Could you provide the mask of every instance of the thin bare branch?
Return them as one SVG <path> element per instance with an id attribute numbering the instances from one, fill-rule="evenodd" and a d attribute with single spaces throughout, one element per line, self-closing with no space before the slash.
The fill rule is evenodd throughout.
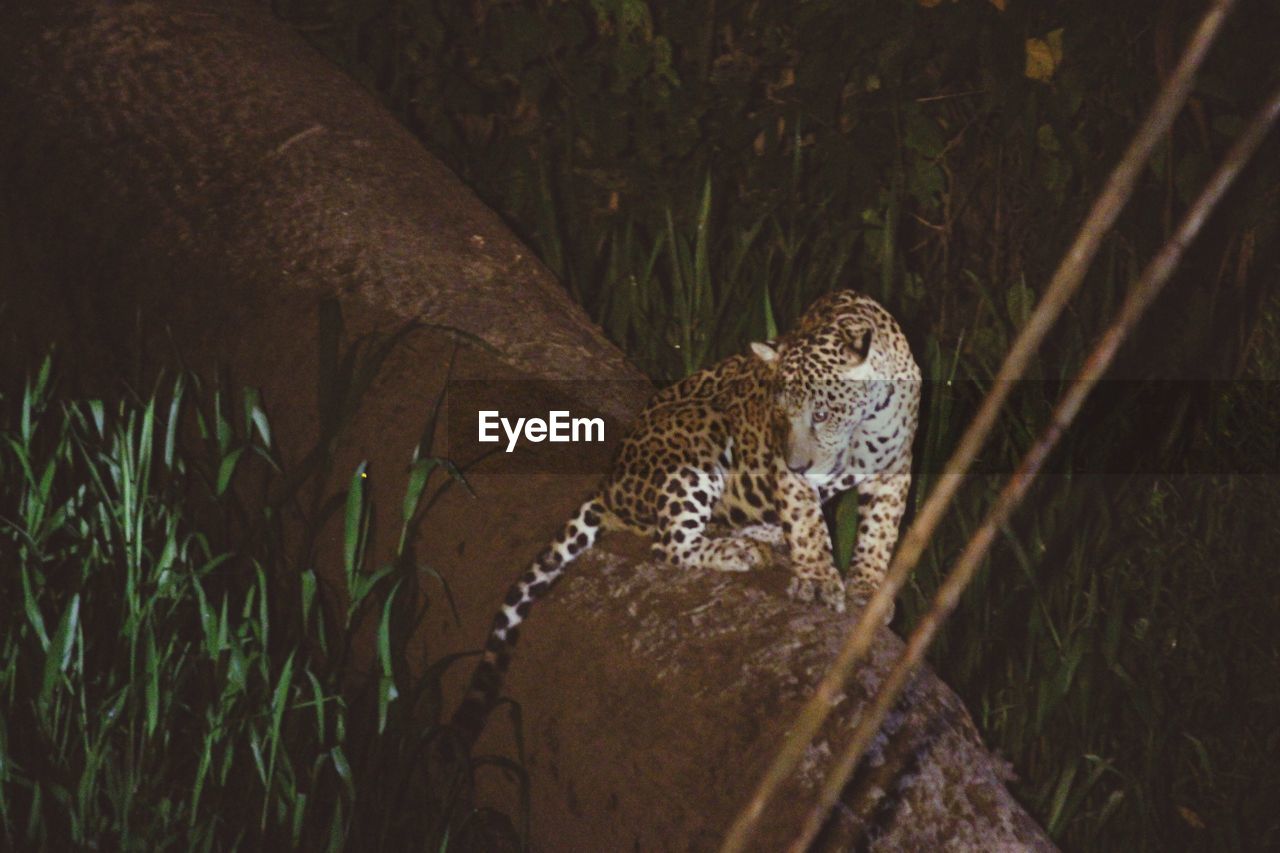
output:
<path id="1" fill-rule="evenodd" d="M 796 719 L 796 723 L 727 834 L 720 851 L 732 853 L 745 849 L 769 801 L 796 769 L 807 747 L 828 717 L 855 666 L 862 659 L 907 577 L 914 567 L 993 426 L 1014 385 L 1083 278 L 1100 245 L 1132 193 L 1135 184 L 1153 150 L 1168 131 L 1190 92 L 1196 74 L 1235 0 L 1214 0 L 1191 38 L 1182 57 L 1085 220 L 1036 307 L 1011 348 L 985 400 L 954 451 L 936 485 L 898 547 L 885 578 L 848 637 L 834 663 Z"/>
<path id="2" fill-rule="evenodd" d="M 857 764 L 942 625 L 952 611 L 986 555 L 999 529 L 1006 523 L 1065 430 L 1069 428 L 1091 390 L 1112 363 L 1115 353 L 1177 266 L 1185 250 L 1197 234 L 1205 220 L 1258 147 L 1280 113 L 1280 87 L 1276 89 L 1238 139 L 1176 230 L 1129 292 L 1117 316 L 1098 341 L 1075 380 L 1056 405 L 1050 421 L 1013 474 L 934 597 L 930 607 L 910 637 L 902 655 L 878 691 L 872 707 L 861 717 L 849 743 L 827 776 L 819 797 L 790 851 L 802 853 L 814 840 Z"/>

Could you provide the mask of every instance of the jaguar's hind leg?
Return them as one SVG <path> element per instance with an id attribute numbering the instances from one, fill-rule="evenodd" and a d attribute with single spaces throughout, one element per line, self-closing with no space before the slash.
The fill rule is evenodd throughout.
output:
<path id="1" fill-rule="evenodd" d="M 654 550 L 668 562 L 683 567 L 699 567 L 728 572 L 748 571 L 766 564 L 769 556 L 767 546 L 760 542 L 739 537 L 711 538 L 706 534 L 712 508 L 723 490 L 723 479 L 694 467 L 684 467 L 672 473 L 664 482 L 657 511 Z"/>

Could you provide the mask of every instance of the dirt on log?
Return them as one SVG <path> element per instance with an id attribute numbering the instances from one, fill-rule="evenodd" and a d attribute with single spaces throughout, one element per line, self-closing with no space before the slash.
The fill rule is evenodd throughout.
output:
<path id="1" fill-rule="evenodd" d="M 606 416 L 606 443 L 483 459 L 469 475 L 479 501 L 456 489 L 429 518 L 432 562 L 450 577 L 462 626 L 441 615 L 422 630 L 432 657 L 476 646 L 509 579 L 595 483 L 623 426 L 642 404 L 650 388 L 502 222 L 363 91 L 255 2 L 0 2 L 0 325 L 2 380 L 12 382 L 55 342 L 69 382 L 99 393 L 123 378 L 144 389 L 158 372 L 186 366 L 261 390 L 286 462 L 295 461 L 316 441 L 321 306 L 340 307 L 349 340 L 403 334 L 338 443 L 337 471 L 369 459 L 374 501 L 395 508 L 430 405 L 449 377 L 480 379 L 514 405 L 547 408 L 550 386 L 529 380 L 591 379 L 557 389 L 579 408 Z M 586 559 L 531 621 L 508 690 L 522 704 L 533 798 L 534 849 L 712 848 L 851 620 L 785 600 L 783 571 L 728 578 L 676 572 L 624 556 Z M 934 676 L 918 676 L 823 842 L 832 847 L 1048 849 L 1050 844 L 1001 783 L 1001 765 L 984 750 L 961 703 Z M 764 827 L 761 849 L 776 849 L 800 821 L 816 780 L 900 643 L 884 630 L 870 665 L 852 686 L 833 726 Z M 501 725 L 485 741 L 501 745 Z"/>

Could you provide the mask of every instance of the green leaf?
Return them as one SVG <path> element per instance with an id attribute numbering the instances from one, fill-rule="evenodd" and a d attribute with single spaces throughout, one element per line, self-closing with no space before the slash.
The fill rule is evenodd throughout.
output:
<path id="1" fill-rule="evenodd" d="M 238 448 L 224 456 L 220 464 L 216 481 L 215 494 L 219 496 L 223 495 L 228 487 L 238 462 L 245 448 Z"/>
<path id="2" fill-rule="evenodd" d="M 394 678 L 391 642 L 391 620 L 393 603 L 400 586 L 399 581 L 388 593 L 383 605 L 383 610 L 377 633 L 377 652 L 381 670 L 378 693 L 378 732 L 380 736 L 385 731 L 388 707 L 399 695 Z"/>
<path id="3" fill-rule="evenodd" d="M 857 490 L 852 488 L 837 500 L 833 546 L 834 556 L 837 568 L 844 572 L 850 564 L 857 537 L 859 512 Z"/>
<path id="4" fill-rule="evenodd" d="M 245 388 L 245 400 L 244 402 L 247 416 L 246 433 L 252 428 L 256 430 L 264 448 L 270 448 L 272 443 L 270 424 L 266 414 L 260 403 L 258 390 L 254 388 Z"/>
<path id="5" fill-rule="evenodd" d="M 347 493 L 344 527 L 344 563 L 349 589 L 354 588 L 363 536 L 362 535 L 365 520 L 364 483 L 366 476 L 367 461 L 362 461 L 355 470 Z"/>
<path id="6" fill-rule="evenodd" d="M 404 524 L 408 525 L 416 511 L 427 482 L 432 472 L 440 463 L 439 459 L 433 457 L 414 460 L 410 467 L 408 483 L 402 505 L 402 517 Z"/>
<path id="7" fill-rule="evenodd" d="M 762 295 L 765 329 L 765 340 L 774 340 L 778 335 L 778 328 L 768 288 L 767 287 L 762 291 Z"/>
<path id="8" fill-rule="evenodd" d="M 346 838 L 344 812 L 341 801 L 334 804 L 329 836 L 328 847 L 329 851 L 340 851 L 346 849 Z M 354 795 L 350 798 L 354 800 Z"/>
<path id="9" fill-rule="evenodd" d="M 206 731 L 204 735 L 199 761 L 196 772 L 189 815 L 189 826 L 194 827 L 201 813 L 198 807 L 205 782 L 208 776 L 212 758 L 214 733 Z"/>
<path id="10" fill-rule="evenodd" d="M 260 641 L 264 647 L 269 648 L 270 628 L 269 589 L 265 572 L 262 566 L 258 561 L 254 559 L 254 566 L 258 592 L 258 612 L 257 625 L 260 632 Z"/>
<path id="11" fill-rule="evenodd" d="M 177 430 L 180 417 L 181 405 L 183 394 L 183 377 L 180 375 L 175 382 L 169 408 L 165 431 L 165 438 L 163 448 L 163 458 L 166 469 L 173 470 L 175 461 L 175 452 L 177 441 Z"/>
<path id="12" fill-rule="evenodd" d="M 228 637 L 221 646 L 228 651 L 226 673 L 224 687 L 229 688 L 232 695 L 246 692 L 248 686 L 249 672 L 249 663 L 238 639 L 233 641 Z M 226 616 L 225 608 L 222 615 Z"/>
<path id="13" fill-rule="evenodd" d="M 138 456 L 139 488 L 146 488 L 146 477 L 153 449 L 155 421 L 155 401 L 153 397 L 147 404 L 143 411 L 141 432 L 138 442 Z"/>
<path id="14" fill-rule="evenodd" d="M 394 571 L 394 565 L 385 565 L 368 574 L 360 573 L 355 575 L 354 582 L 349 592 L 350 596 L 350 610 L 354 611 L 374 589 L 378 582 Z"/>
<path id="15" fill-rule="evenodd" d="M 49 707 L 53 694 L 70 662 L 73 647 L 79 623 L 80 595 L 77 593 L 71 598 L 60 619 L 47 653 L 43 672 L 41 690 L 37 701 L 42 715 L 48 715 L 50 711 Z"/>
<path id="16" fill-rule="evenodd" d="M 329 753 L 335 770 L 343 784 L 349 799 L 354 799 L 355 793 L 353 774 L 344 752 L 340 746 L 335 746 Z"/>
<path id="17" fill-rule="evenodd" d="M 269 733 L 270 745 L 269 774 L 273 774 L 279 746 L 281 741 L 281 727 L 284 713 L 288 705 L 288 696 L 291 685 L 295 652 L 291 652 L 286 659 L 281 672 L 273 695 L 271 725 Z M 264 811 L 268 804 L 264 802 Z"/>
<path id="18" fill-rule="evenodd" d="M 909 171 L 908 192 L 921 204 L 927 206 L 933 206 L 946 187 L 945 176 L 940 168 L 927 160 L 916 159 L 913 168 Z"/>
<path id="19" fill-rule="evenodd" d="M 1011 285 L 1006 293 L 1006 309 L 1014 328 L 1022 328 L 1029 318 L 1034 308 L 1036 300 L 1034 293 L 1023 278 Z"/>
<path id="20" fill-rule="evenodd" d="M 23 448 L 30 448 L 36 421 L 35 409 L 42 407 L 43 401 L 43 385 L 47 378 L 46 372 L 43 368 L 34 385 L 28 379 L 21 402 L 19 429 Z M 47 367 L 49 360 L 46 356 L 45 365 Z"/>
<path id="21" fill-rule="evenodd" d="M 158 722 L 160 683 L 162 668 L 158 659 L 154 633 L 148 629 L 145 646 L 145 727 L 148 738 L 154 736 Z"/>
<path id="22" fill-rule="evenodd" d="M 219 453 L 224 457 L 227 455 L 233 436 L 233 431 L 230 423 L 227 419 L 223 410 L 223 404 L 221 392 L 215 392 L 214 402 L 215 435 Z"/>
<path id="23" fill-rule="evenodd" d="M 102 400 L 93 399 L 86 402 L 86 405 L 89 410 L 99 437 L 105 436 L 105 410 Z"/>
<path id="24" fill-rule="evenodd" d="M 1059 776 L 1059 780 L 1051 799 L 1048 818 L 1044 827 L 1052 837 L 1061 829 L 1064 807 L 1078 768 L 1078 762 L 1071 761 Z"/>
<path id="25" fill-rule="evenodd" d="M 318 678 L 308 669 L 306 675 L 312 687 L 313 703 L 315 709 L 316 729 L 316 743 L 324 743 L 328 737 L 326 726 L 326 715 L 325 706 L 327 697 Z"/>
<path id="26" fill-rule="evenodd" d="M 904 141 L 905 145 L 915 151 L 923 157 L 929 159 L 937 158 L 943 151 L 945 144 L 943 136 L 936 122 L 917 108 L 908 111 Z"/>
<path id="27" fill-rule="evenodd" d="M 304 630 L 309 622 L 311 613 L 314 606 L 317 589 L 317 582 L 313 570 L 305 569 L 300 574 L 300 593 L 302 605 L 302 619 Z"/>

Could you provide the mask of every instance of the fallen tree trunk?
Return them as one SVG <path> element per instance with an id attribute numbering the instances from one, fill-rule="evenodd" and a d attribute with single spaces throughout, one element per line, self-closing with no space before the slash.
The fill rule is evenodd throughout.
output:
<path id="1" fill-rule="evenodd" d="M 592 378 L 564 392 L 609 418 L 605 445 L 527 455 L 517 472 L 502 453 L 480 462 L 470 477 L 481 501 L 451 493 L 434 512 L 430 560 L 451 578 L 463 627 L 439 619 L 424 628 L 433 655 L 476 646 L 505 584 L 594 483 L 622 426 L 641 406 L 648 386 L 496 217 L 357 87 L 254 3 L 203 2 L 29 4 L 4 0 L 0 52 L 0 296 L 6 303 L 1 351 L 11 379 L 53 340 L 85 389 L 100 391 L 124 376 L 144 388 L 158 370 L 182 364 L 261 388 L 285 459 L 295 461 L 317 441 L 319 308 L 337 304 L 353 337 L 404 334 L 337 443 L 337 471 L 370 459 L 374 500 L 395 507 L 403 471 L 456 348 L 455 376 L 478 378 L 532 407 L 548 405 L 546 390 L 527 379 Z M 847 619 L 785 600 L 779 572 L 746 579 L 674 573 L 648 564 L 587 561 L 531 621 L 509 688 L 522 703 L 534 796 L 533 843 L 538 849 L 712 846 L 777 742 L 793 708 L 820 674 Z M 855 843 L 1046 847 L 1048 842 L 1008 795 L 956 697 L 928 673 L 920 677 L 828 841 L 840 847 Z M 829 749 L 818 743 L 810 766 L 760 842 L 773 848 L 798 821 Z M 887 630 L 830 738 L 834 745 L 898 644 Z"/>
<path id="2" fill-rule="evenodd" d="M 679 572 L 659 564 L 606 553 L 588 556 L 530 621 L 509 681 L 511 693 L 525 705 L 527 762 L 540 784 L 533 790 L 534 817 L 558 828 L 559 849 L 597 850 L 714 849 L 776 750 L 800 706 L 838 650 L 842 636 L 856 617 L 793 604 L 784 597 L 788 574 L 777 569 L 750 576 Z M 959 698 L 926 668 L 916 677 L 875 742 L 862 769 L 846 789 L 818 844 L 821 849 L 944 850 L 1053 850 L 1053 845 L 1004 788 L 1009 769 L 986 750 Z M 882 629 L 870 659 L 849 686 L 833 719 L 753 839 L 754 850 L 783 850 L 795 836 L 827 768 L 849 736 L 861 710 L 903 649 L 899 638 Z"/>

